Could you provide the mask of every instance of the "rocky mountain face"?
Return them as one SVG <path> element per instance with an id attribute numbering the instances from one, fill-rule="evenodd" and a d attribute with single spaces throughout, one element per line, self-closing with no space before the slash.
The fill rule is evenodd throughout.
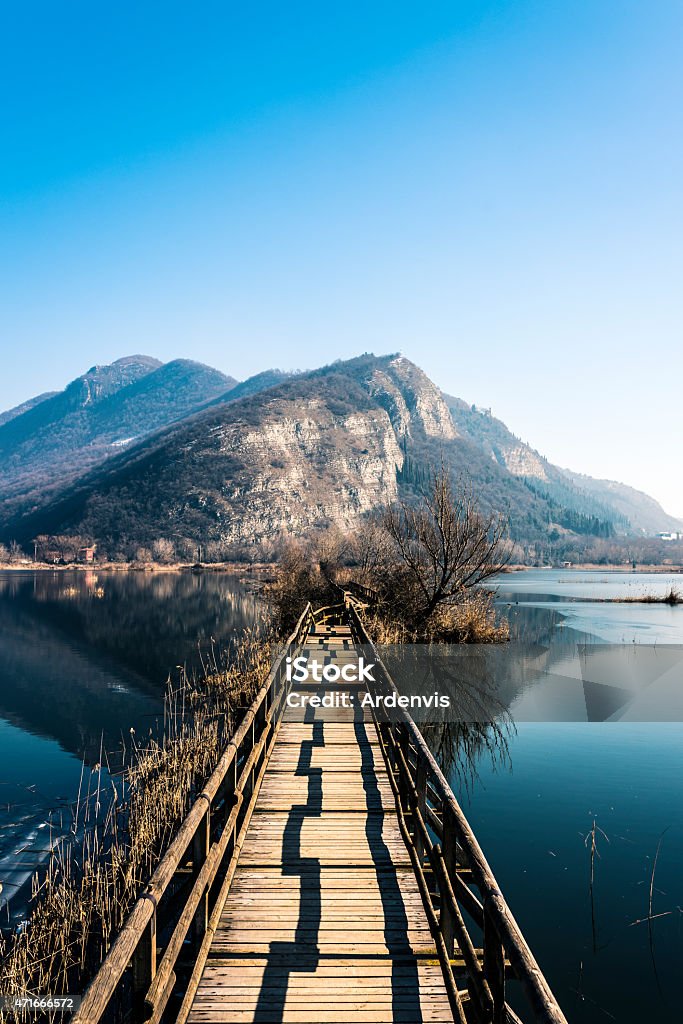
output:
<path id="1" fill-rule="evenodd" d="M 63 391 L 30 403 L 0 426 L 0 509 L 6 515 L 14 510 L 43 500 L 47 494 L 123 448 L 178 419 L 190 415 L 215 396 L 227 393 L 236 381 L 212 369 L 188 360 L 179 360 L 166 364 L 145 356 L 131 356 L 106 366 L 95 366 L 67 386 Z"/>
<path id="2" fill-rule="evenodd" d="M 618 493 L 619 501 L 609 500 L 601 481 L 586 482 L 553 466 L 489 414 L 443 394 L 419 368 L 402 356 L 364 356 L 297 375 L 270 370 L 238 385 L 215 371 L 184 361 L 153 367 L 143 363 L 129 370 L 136 378 L 105 393 L 107 383 L 79 378 L 75 421 L 65 418 L 76 440 L 67 450 L 62 420 L 62 449 L 83 460 L 84 437 L 90 437 L 91 469 L 49 493 L 44 488 L 38 501 L 11 508 L 0 525 L 1 539 L 16 538 L 26 543 L 38 534 L 75 533 L 93 538 L 110 551 L 124 552 L 162 537 L 188 549 L 198 542 L 227 547 L 271 540 L 279 534 L 306 535 L 311 529 L 335 524 L 347 530 L 365 513 L 420 490 L 432 466 L 443 463 L 470 480 L 484 509 L 494 509 L 509 518 L 512 535 L 521 541 L 555 535 L 591 533 L 601 537 L 642 526 L 631 518 L 638 492 Z M 50 399 L 0 428 L 0 446 L 5 430 L 55 401 Z M 8 472 L 4 455 L 0 474 Z M 661 522 L 654 513 L 649 523 Z"/>
<path id="3" fill-rule="evenodd" d="M 397 437 L 409 437 L 416 432 L 426 437 L 448 442 L 458 436 L 450 413 L 442 394 L 425 373 L 404 357 L 399 355 L 384 362 L 378 360 L 364 368 L 361 362 L 358 369 L 359 377 L 368 392 L 388 414 Z"/>

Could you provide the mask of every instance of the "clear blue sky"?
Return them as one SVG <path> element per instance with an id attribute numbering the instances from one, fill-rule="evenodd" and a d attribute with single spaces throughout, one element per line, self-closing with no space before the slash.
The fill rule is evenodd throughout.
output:
<path id="1" fill-rule="evenodd" d="M 134 352 L 198 358 L 242 379 L 270 365 L 301 369 L 361 352 L 402 350 L 447 391 L 488 407 L 555 462 L 648 489 L 673 513 L 683 515 L 681 460 L 682 321 L 683 5 L 679 0 L 613 0 L 381 3 L 166 3 L 30 3 L 6 6 L 0 38 L 1 129 L 0 194 L 0 408 L 64 384 L 91 365 Z"/>

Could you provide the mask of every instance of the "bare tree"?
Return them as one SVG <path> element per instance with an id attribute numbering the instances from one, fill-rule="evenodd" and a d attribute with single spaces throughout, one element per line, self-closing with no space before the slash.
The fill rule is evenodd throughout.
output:
<path id="1" fill-rule="evenodd" d="M 387 589 L 394 588 L 393 600 L 402 604 L 405 616 L 415 628 L 422 626 L 438 607 L 460 601 L 467 591 L 498 573 L 509 557 L 504 550 L 505 522 L 495 514 L 483 515 L 470 488 L 464 485 L 455 490 L 448 472 L 443 465 L 432 477 L 418 503 L 399 502 L 387 509 L 381 521 L 393 547 L 393 563 L 386 574 L 383 589 L 388 598 Z"/>
<path id="2" fill-rule="evenodd" d="M 331 586 L 327 575 L 322 571 L 317 554 L 305 549 L 302 543 L 290 539 L 281 553 L 274 581 L 267 587 L 266 592 L 276 611 L 276 617 L 280 630 L 285 633 L 289 631 L 300 615 L 307 601 L 311 602 L 315 608 L 338 600 L 338 595 Z"/>
<path id="3" fill-rule="evenodd" d="M 351 551 L 354 561 L 358 568 L 361 581 L 371 586 L 377 582 L 377 577 L 386 566 L 389 558 L 391 542 L 380 517 L 373 516 L 361 522 L 350 541 Z"/>
<path id="4" fill-rule="evenodd" d="M 24 553 L 16 540 L 12 540 L 9 547 L 9 553 L 8 562 L 11 564 L 15 564 L 22 560 Z"/>
<path id="5" fill-rule="evenodd" d="M 169 538 L 161 537 L 153 541 L 152 548 L 153 559 L 160 564 L 168 564 L 174 561 L 175 557 L 175 549 L 173 543 Z"/>
<path id="6" fill-rule="evenodd" d="M 334 579 L 347 555 L 349 550 L 349 539 L 336 525 L 332 524 L 327 528 L 316 533 L 312 539 L 311 555 L 322 573 L 328 578 Z"/>

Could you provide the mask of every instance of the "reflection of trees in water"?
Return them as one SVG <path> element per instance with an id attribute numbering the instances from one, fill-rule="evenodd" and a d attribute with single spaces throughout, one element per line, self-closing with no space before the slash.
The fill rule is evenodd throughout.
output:
<path id="1" fill-rule="evenodd" d="M 199 666 L 198 644 L 207 649 L 213 637 L 220 644 L 245 626 L 250 626 L 264 616 L 263 603 L 237 581 L 223 574 L 117 572 L 38 573 L 22 577 L 5 595 L 21 603 L 26 611 L 82 643 L 90 645 L 148 680 L 155 694 L 177 665 Z"/>
<path id="2" fill-rule="evenodd" d="M 65 749 L 89 761 L 96 761 L 103 732 L 106 750 L 112 752 L 132 725 L 145 735 L 161 714 L 164 683 L 180 663 L 201 670 L 198 640 L 205 654 L 221 662 L 232 636 L 265 615 L 258 598 L 228 576 L 193 576 L 189 574 L 101 573 L 91 571 L 71 573 L 0 574 L 0 715 L 27 732 L 56 739 Z"/>
<path id="3" fill-rule="evenodd" d="M 450 697 L 450 708 L 420 708 L 418 725 L 445 775 L 468 787 L 478 775 L 478 765 L 482 758 L 489 757 L 494 768 L 511 767 L 508 738 L 514 730 L 514 724 L 505 701 L 500 698 L 496 669 L 498 662 L 496 649 L 488 645 L 434 645 L 428 646 L 409 645 L 386 649 L 383 656 L 399 690 L 404 693 L 427 695 L 437 692 Z"/>
<path id="4" fill-rule="evenodd" d="M 64 636 L 46 620 L 31 615 L 17 602 L 0 600 L 0 662 L 2 666 L 2 682 L 0 686 L 0 716 L 30 734 L 56 739 L 64 749 L 92 763 L 98 759 L 101 739 L 104 731 L 108 750 L 117 745 L 133 724 L 139 731 L 153 726 L 163 709 L 161 697 L 155 698 L 148 694 L 144 679 L 107 656 Z"/>
<path id="5" fill-rule="evenodd" d="M 425 740 L 446 777 L 457 782 L 469 789 L 479 774 L 479 764 L 488 757 L 494 769 L 505 768 L 512 769 L 508 738 L 515 725 L 509 717 L 504 724 L 496 720 L 487 723 L 477 722 L 424 723 L 421 727 Z"/>
<path id="6" fill-rule="evenodd" d="M 497 607 L 509 622 L 511 638 L 529 644 L 547 645 L 558 642 L 558 635 L 563 632 L 557 628 L 564 619 L 561 611 L 549 608 L 532 607 L 528 605 L 509 602 L 497 602 Z"/>
<path id="7" fill-rule="evenodd" d="M 503 603 L 499 606 L 510 622 L 513 641 L 503 645 L 447 645 L 386 647 L 384 656 L 401 692 L 428 694 L 438 691 L 451 697 L 451 707 L 448 711 L 423 709 L 418 723 L 430 747 L 445 772 L 468 787 L 477 775 L 477 767 L 486 757 L 494 768 L 512 768 L 508 741 L 515 728 L 510 709 L 521 694 L 542 679 L 576 650 L 577 640 L 585 641 L 587 635 L 563 626 L 565 618 L 561 610 Z M 548 714 L 552 715 L 553 709 L 549 703 Z M 545 701 L 552 700 L 546 692 Z"/>

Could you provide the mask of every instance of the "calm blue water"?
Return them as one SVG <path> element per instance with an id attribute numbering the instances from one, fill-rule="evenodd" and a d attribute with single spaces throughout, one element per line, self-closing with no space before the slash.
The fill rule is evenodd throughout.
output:
<path id="1" fill-rule="evenodd" d="M 159 724 L 166 680 L 185 665 L 191 672 L 212 651 L 226 646 L 237 629 L 256 621 L 259 605 L 255 597 L 235 580 L 220 575 L 113 573 L 89 572 L 0 573 L 0 885 L 0 925 L 8 924 L 8 900 L 14 899 L 15 914 L 22 913 L 23 900 L 15 898 L 57 837 L 69 831 L 75 797 L 97 784 L 96 764 L 116 765 L 132 728 L 142 738 Z"/>
<path id="2" fill-rule="evenodd" d="M 628 721 L 623 718 L 611 721 L 517 722 L 507 734 L 507 757 L 493 762 L 489 754 L 478 756 L 466 783 L 454 772 L 454 786 L 512 909 L 570 1020 L 584 1024 L 614 1020 L 624 1024 L 682 1021 L 679 990 L 683 958 L 683 731 L 681 721 Z M 635 577 L 631 574 L 540 571 L 507 575 L 500 580 L 499 599 L 513 620 L 520 642 L 530 638 L 561 662 L 575 643 L 683 643 L 683 607 L 572 603 L 576 599 L 655 591 L 683 578 Z M 584 841 L 595 820 L 599 829 L 592 904 L 590 892 L 590 852 Z M 632 923 L 647 917 L 653 862 L 661 839 L 655 875 L 653 914 L 665 914 L 649 923 Z M 683 673 L 674 668 L 676 688 L 683 692 Z"/>
<path id="3" fill-rule="evenodd" d="M 616 1020 L 624 1024 L 682 1020 L 674 999 L 683 955 L 683 724 L 670 721 L 683 687 L 674 662 L 666 662 L 667 674 L 638 693 L 632 678 L 616 701 L 597 700 L 586 684 L 582 647 L 599 653 L 603 645 L 622 645 L 632 663 L 647 668 L 648 649 L 683 643 L 683 607 L 603 604 L 590 598 L 663 591 L 683 578 L 599 572 L 535 571 L 501 576 L 498 591 L 499 609 L 510 618 L 516 640 L 488 654 L 513 723 L 502 731 L 499 746 L 452 771 L 453 784 L 510 904 L 571 1021 L 586 1024 Z M 158 722 L 165 679 L 181 664 L 199 664 L 198 642 L 206 656 L 213 637 L 220 645 L 258 616 L 259 602 L 235 580 L 223 575 L 62 573 L 0 574 L 0 877 L 6 898 L 28 876 L 62 826 L 68 828 L 70 809 L 79 785 L 95 784 L 92 770 L 104 751 L 114 758 L 132 727 L 143 734 Z M 583 839 L 596 820 L 599 830 L 592 904 L 589 890 L 590 856 Z M 647 916 L 652 863 L 661 837 L 654 895 L 652 926 L 632 923 Z"/>

